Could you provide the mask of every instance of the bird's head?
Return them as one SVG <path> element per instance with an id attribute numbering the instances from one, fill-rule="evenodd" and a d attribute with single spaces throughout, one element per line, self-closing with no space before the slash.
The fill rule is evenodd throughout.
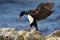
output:
<path id="1" fill-rule="evenodd" d="M 26 11 L 22 11 L 19 15 L 19 19 L 20 18 L 27 13 Z"/>

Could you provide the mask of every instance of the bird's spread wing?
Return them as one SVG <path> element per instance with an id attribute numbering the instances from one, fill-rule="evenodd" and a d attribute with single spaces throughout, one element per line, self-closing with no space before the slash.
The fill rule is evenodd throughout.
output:
<path id="1" fill-rule="evenodd" d="M 39 9 L 43 7 L 49 9 L 50 10 L 54 7 L 55 3 L 54 2 L 50 2 L 48 3 L 43 3 L 39 4 L 37 8 L 35 9 L 37 10 L 41 10 Z"/>
<path id="2" fill-rule="evenodd" d="M 52 14 L 54 12 L 50 9 L 52 9 L 54 5 L 54 2 L 49 2 L 51 3 L 45 3 L 39 4 L 37 8 L 35 9 L 37 10 L 31 10 L 27 12 L 36 19 L 39 20 L 44 19 Z"/>

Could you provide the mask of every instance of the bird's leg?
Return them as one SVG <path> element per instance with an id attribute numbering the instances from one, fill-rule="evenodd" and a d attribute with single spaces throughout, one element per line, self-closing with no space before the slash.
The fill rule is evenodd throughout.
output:
<path id="1" fill-rule="evenodd" d="M 29 27 L 28 27 L 24 30 L 28 30 L 27 31 L 33 26 L 33 22 L 32 22 Z"/>
<path id="2" fill-rule="evenodd" d="M 39 31 L 37 25 L 36 21 L 35 21 L 31 23 L 30 26 L 25 29 L 26 30 L 28 31 L 32 26 L 35 26 L 36 30 Z"/>
<path id="3" fill-rule="evenodd" d="M 26 30 L 28 31 L 31 27 L 30 26 L 25 29 Z"/>
<path id="4" fill-rule="evenodd" d="M 37 31 L 39 31 L 37 26 L 35 26 Z"/>
<path id="5" fill-rule="evenodd" d="M 37 26 L 37 22 L 35 20 L 34 25 L 37 31 L 39 31 Z"/>

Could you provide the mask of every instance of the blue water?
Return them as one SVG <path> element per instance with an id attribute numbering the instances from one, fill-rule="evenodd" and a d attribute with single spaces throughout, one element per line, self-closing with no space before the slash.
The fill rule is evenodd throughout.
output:
<path id="1" fill-rule="evenodd" d="M 41 2 L 36 1 L 34 2 L 29 2 L 23 3 L 25 2 L 18 2 L 20 3 L 16 2 L 0 2 L 0 27 L 11 27 L 15 28 L 19 30 L 23 30 L 27 27 L 29 26 L 29 22 L 26 16 L 26 15 L 19 19 L 18 17 L 20 13 L 20 12 L 26 10 L 24 11 L 34 10 L 37 6 L 40 2 L 41 4 Z M 54 9 L 55 11 L 53 14 L 44 20 L 41 20 L 36 23 L 38 23 L 38 27 L 40 31 L 46 34 L 48 34 L 56 30 L 60 29 L 60 1 L 54 1 L 55 3 Z M 34 29 L 34 27 L 31 28 Z"/>

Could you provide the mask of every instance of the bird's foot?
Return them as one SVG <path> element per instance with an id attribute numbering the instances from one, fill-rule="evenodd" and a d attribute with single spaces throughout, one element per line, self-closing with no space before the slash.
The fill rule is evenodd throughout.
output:
<path id="1" fill-rule="evenodd" d="M 28 27 L 24 30 L 28 31 L 30 28 L 31 27 Z"/>

